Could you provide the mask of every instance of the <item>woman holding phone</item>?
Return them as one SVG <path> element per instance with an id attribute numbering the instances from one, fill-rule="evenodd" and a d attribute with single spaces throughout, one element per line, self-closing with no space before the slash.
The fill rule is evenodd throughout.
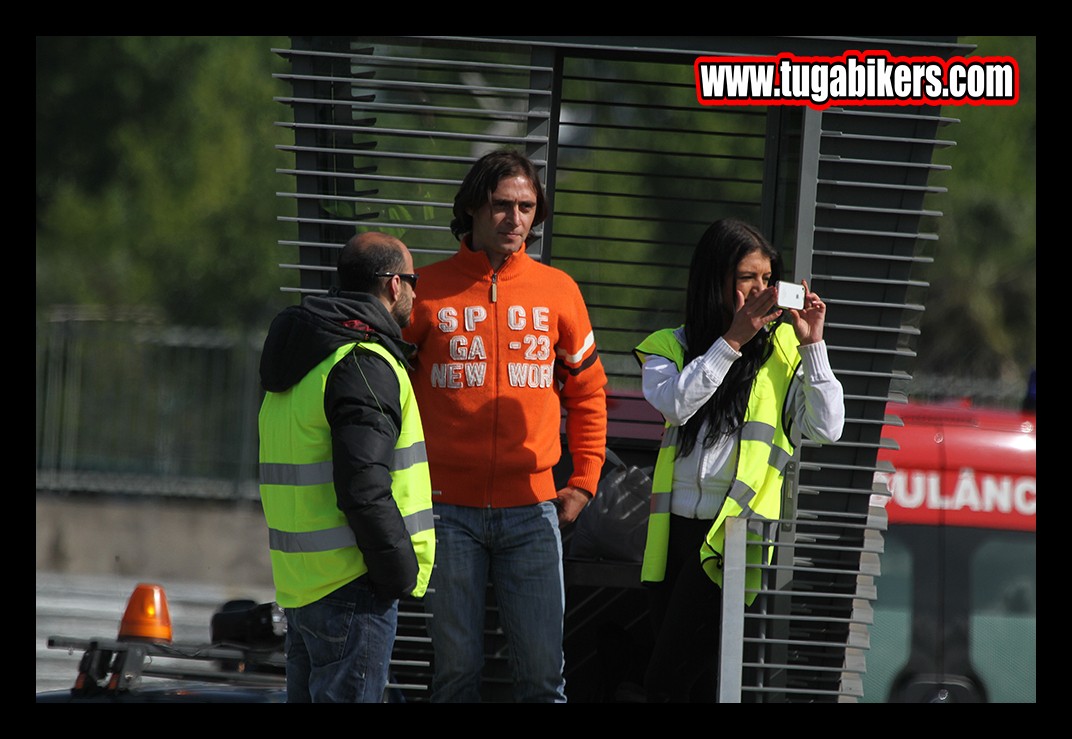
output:
<path id="1" fill-rule="evenodd" d="M 830 367 L 823 335 L 826 306 L 804 281 L 803 308 L 779 309 L 777 283 L 781 275 L 780 256 L 758 229 L 740 220 L 725 219 L 714 222 L 699 240 L 690 265 L 685 324 L 653 332 L 633 350 L 641 365 L 644 398 L 665 417 L 664 437 L 655 468 L 642 578 L 651 588 L 655 643 L 645 680 L 647 702 L 716 702 L 725 519 L 731 516 L 748 517 L 750 541 L 769 541 L 781 512 L 781 491 L 785 468 L 802 436 L 823 444 L 839 440 L 844 424 L 843 390 Z M 769 562 L 771 546 L 748 545 L 749 562 Z M 759 587 L 759 569 L 748 568 L 746 589 Z M 746 592 L 749 606 L 757 594 Z"/>

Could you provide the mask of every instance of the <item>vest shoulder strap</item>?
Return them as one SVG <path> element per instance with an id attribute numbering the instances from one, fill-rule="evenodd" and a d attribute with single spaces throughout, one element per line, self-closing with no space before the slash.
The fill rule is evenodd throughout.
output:
<path id="1" fill-rule="evenodd" d="M 678 340 L 675 333 L 682 327 L 661 329 L 650 334 L 634 348 L 634 356 L 642 366 L 648 356 L 660 356 L 675 362 L 680 370 L 684 362 L 684 348 Z"/>

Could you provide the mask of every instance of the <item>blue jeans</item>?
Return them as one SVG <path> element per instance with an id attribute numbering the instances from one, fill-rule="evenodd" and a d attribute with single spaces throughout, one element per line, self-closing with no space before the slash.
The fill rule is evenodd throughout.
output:
<path id="1" fill-rule="evenodd" d="M 562 545 L 555 505 L 549 501 L 535 505 L 494 509 L 435 504 L 437 545 L 436 560 L 425 602 L 431 615 L 428 626 L 436 661 L 430 699 L 434 702 L 479 702 L 481 698 L 481 676 L 485 653 L 484 626 L 488 580 L 492 582 L 507 643 L 515 698 L 519 702 L 565 702 L 563 639 L 565 596 L 562 568 Z"/>
<path id="2" fill-rule="evenodd" d="M 285 609 L 287 628 L 285 644 L 287 695 L 287 703 L 331 702 L 340 703 L 383 703 L 398 620 L 398 600 L 378 599 L 368 586 L 364 576 L 305 606 Z"/>

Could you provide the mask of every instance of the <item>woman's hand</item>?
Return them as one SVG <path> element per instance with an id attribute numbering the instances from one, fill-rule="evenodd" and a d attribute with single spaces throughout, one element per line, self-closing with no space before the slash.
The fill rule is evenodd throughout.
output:
<path id="1" fill-rule="evenodd" d="M 801 345 L 817 343 L 823 340 L 826 306 L 817 294 L 810 291 L 807 282 L 802 280 L 802 284 L 805 291 L 804 308 L 800 310 L 794 309 L 787 309 L 792 318 L 792 322 L 798 339 Z"/>
<path id="2" fill-rule="evenodd" d="M 740 352 L 741 347 L 753 338 L 762 327 L 780 317 L 782 310 L 776 306 L 776 287 L 770 286 L 752 294 L 746 299 L 741 291 L 736 291 L 736 309 L 730 326 L 723 338 L 735 351 Z"/>

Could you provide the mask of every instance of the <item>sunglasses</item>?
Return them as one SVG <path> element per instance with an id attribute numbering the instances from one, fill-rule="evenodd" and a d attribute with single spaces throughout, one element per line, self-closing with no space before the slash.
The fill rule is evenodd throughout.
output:
<path id="1" fill-rule="evenodd" d="M 417 285 L 419 275 L 415 273 L 378 272 L 380 273 L 375 273 L 377 277 L 390 277 L 397 276 L 401 279 L 407 282 L 415 289 Z"/>

